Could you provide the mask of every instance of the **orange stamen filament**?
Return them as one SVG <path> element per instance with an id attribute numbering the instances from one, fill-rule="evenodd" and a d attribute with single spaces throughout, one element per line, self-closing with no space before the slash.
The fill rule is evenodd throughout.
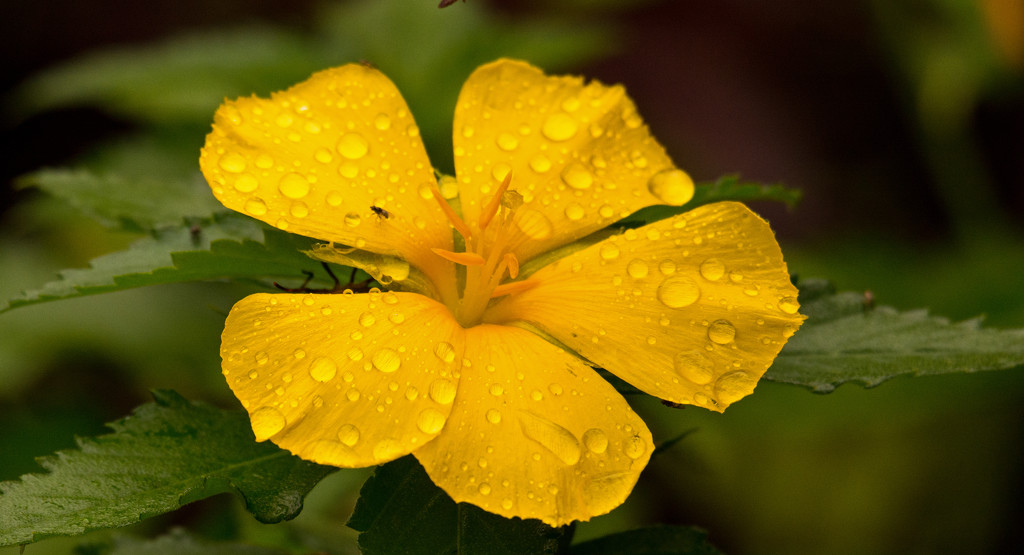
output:
<path id="1" fill-rule="evenodd" d="M 465 267 L 465 280 L 461 296 L 456 303 L 449 305 L 455 318 L 464 326 L 469 327 L 480 323 L 491 299 L 523 291 L 535 285 L 530 280 L 501 284 L 504 279 L 515 279 L 519 274 L 519 261 L 515 254 L 507 250 L 515 232 L 512 215 L 522 201 L 518 194 L 508 190 L 511 182 L 511 172 L 505 176 L 493 197 L 483 206 L 472 230 L 442 197 L 437 186 L 433 186 L 434 196 L 453 226 L 465 240 L 465 252 L 454 252 L 442 249 L 431 249 L 435 254 L 449 261 Z"/>
<path id="2" fill-rule="evenodd" d="M 451 206 L 447 202 L 442 195 L 436 183 L 431 183 L 433 197 L 438 203 L 442 210 L 453 226 L 460 234 L 468 244 L 472 235 L 469 228 L 459 215 L 455 213 Z"/>

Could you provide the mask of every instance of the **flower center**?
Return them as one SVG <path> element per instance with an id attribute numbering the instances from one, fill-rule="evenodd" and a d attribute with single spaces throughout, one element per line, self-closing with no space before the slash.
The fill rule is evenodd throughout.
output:
<path id="1" fill-rule="evenodd" d="M 444 199 L 435 183 L 433 194 L 452 225 L 464 239 L 465 252 L 454 252 L 436 248 L 432 249 L 434 253 L 465 268 L 465 285 L 455 306 L 449 306 L 453 314 L 463 327 L 469 327 L 479 324 L 491 299 L 529 289 L 535 284 L 529 280 L 501 284 L 507 274 L 512 280 L 518 276 L 519 262 L 515 254 L 507 250 L 513 231 L 512 227 L 514 213 L 522 201 L 521 195 L 508 189 L 512 176 L 510 171 L 495 194 L 483 209 L 477 221 L 467 224 Z"/>

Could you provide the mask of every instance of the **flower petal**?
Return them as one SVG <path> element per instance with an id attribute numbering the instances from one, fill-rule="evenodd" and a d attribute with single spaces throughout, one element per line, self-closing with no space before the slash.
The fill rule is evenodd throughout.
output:
<path id="1" fill-rule="evenodd" d="M 594 81 L 586 85 L 579 77 L 545 76 L 539 69 L 522 62 L 503 59 L 477 68 L 464 85 L 456 107 L 454 127 L 455 165 L 465 221 L 474 221 L 510 170 L 513 174 L 510 188 L 523 195 L 525 202 L 516 215 L 518 232 L 510 243 L 521 261 L 586 235 L 644 207 L 656 204 L 682 205 L 693 196 L 693 181 L 673 164 L 661 146 L 653 139 L 621 85 L 606 86 Z"/>
<path id="2" fill-rule="evenodd" d="M 399 254 L 436 280 L 438 260 L 428 248 L 451 249 L 452 235 L 446 219 L 431 195 L 429 185 L 436 179 L 407 105 L 391 81 L 375 69 L 355 64 L 318 72 L 309 79 L 267 99 L 253 97 L 227 101 L 217 110 L 214 126 L 201 153 L 200 166 L 216 197 L 227 207 L 291 232 L 385 254 Z"/>
<path id="3" fill-rule="evenodd" d="M 465 360 L 458 395 L 448 424 L 438 437 L 414 452 L 433 481 L 458 502 L 468 502 L 506 517 L 537 518 L 554 527 L 606 513 L 626 500 L 654 448 L 649 430 L 618 393 L 583 362 L 524 329 L 504 326 L 483 325 L 466 329 Z"/>
<path id="4" fill-rule="evenodd" d="M 458 327 L 443 305 L 417 294 L 376 292 L 362 295 L 254 294 L 238 302 L 228 316 L 222 338 L 223 372 L 230 387 L 248 411 L 257 441 L 269 440 L 305 459 L 336 466 L 355 467 L 375 465 L 404 455 L 434 438 L 447 421 L 456 391 L 455 358 L 450 342 Z"/>
<path id="5" fill-rule="evenodd" d="M 792 284 L 781 253 L 768 224 L 740 203 L 723 202 L 704 206 L 678 216 L 617 235 L 542 268 L 530 277 L 537 285 L 492 307 L 484 321 L 524 320 L 531 323 L 586 358 L 651 395 L 677 403 L 694 404 L 718 411 L 750 393 L 804 317 L 798 313 L 797 290 Z"/>

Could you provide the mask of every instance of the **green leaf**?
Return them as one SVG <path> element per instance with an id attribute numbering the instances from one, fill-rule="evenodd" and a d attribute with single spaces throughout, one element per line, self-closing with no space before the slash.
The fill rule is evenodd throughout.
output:
<path id="1" fill-rule="evenodd" d="M 86 170 L 60 169 L 45 169 L 20 177 L 17 184 L 22 187 L 37 187 L 62 200 L 108 227 L 137 231 L 146 231 L 180 224 L 183 219 L 211 219 L 213 215 L 225 210 L 213 196 L 209 187 L 197 172 L 192 180 L 130 179 L 114 174 L 100 176 Z"/>
<path id="2" fill-rule="evenodd" d="M 363 486 L 354 512 L 347 525 L 360 532 L 359 545 L 364 554 L 399 554 L 484 553 L 505 554 L 562 552 L 571 538 L 571 527 L 553 528 L 535 519 L 506 519 L 465 503 L 456 504 L 445 492 L 433 484 L 426 472 L 415 458 L 410 455 L 379 467 Z"/>
<path id="3" fill-rule="evenodd" d="M 150 236 L 139 240 L 127 250 L 105 255 L 91 261 L 90 268 L 60 271 L 60 279 L 46 284 L 40 289 L 26 291 L 0 308 L 0 313 L 17 307 L 48 301 L 116 291 L 151 285 L 231 278 L 254 280 L 258 279 L 293 278 L 299 283 L 303 271 L 319 271 L 320 265 L 300 252 L 311 248 L 313 240 L 272 229 L 246 217 L 228 214 L 206 224 L 157 230 Z M 319 277 L 313 284 L 327 285 L 326 277 Z"/>
<path id="4" fill-rule="evenodd" d="M 165 535 L 152 539 L 148 539 L 123 536 L 103 544 L 90 543 L 76 547 L 76 555 L 255 555 L 286 555 L 287 551 L 235 542 L 217 542 L 206 540 L 196 536 L 181 528 L 175 528 Z"/>
<path id="5" fill-rule="evenodd" d="M 156 402 L 140 406 L 131 416 L 110 425 L 113 434 L 78 440 L 79 450 L 62 451 L 39 461 L 49 473 L 25 475 L 18 481 L 0 483 L 0 546 L 29 543 L 54 535 L 77 535 L 91 530 L 125 525 L 174 510 L 190 502 L 225 492 L 236 492 L 244 498 L 248 510 L 260 521 L 271 523 L 293 518 L 301 511 L 303 498 L 317 482 L 335 469 L 304 461 L 269 443 L 255 443 L 246 414 L 240 411 L 228 411 L 188 401 L 172 391 L 155 391 Z"/>
<path id="6" fill-rule="evenodd" d="M 737 201 L 742 202 L 765 201 L 782 202 L 792 208 L 798 204 L 802 196 L 801 190 L 788 188 L 780 184 L 765 184 L 742 181 L 736 176 L 724 176 L 711 183 L 696 184 L 693 198 L 686 204 L 678 207 L 661 205 L 644 208 L 619 223 L 628 227 L 644 225 L 686 212 L 702 205 L 723 201 Z"/>
<path id="7" fill-rule="evenodd" d="M 830 295 L 828 286 L 819 279 L 800 285 L 801 312 L 809 318 L 789 341 L 765 376 L 772 381 L 805 386 L 825 394 L 845 382 L 855 382 L 872 387 L 899 375 L 917 376 L 1005 369 L 1024 365 L 1024 329 L 1002 330 L 981 328 L 981 318 L 954 323 L 945 318 L 930 315 L 926 310 L 899 311 L 887 306 L 874 307 L 864 293 L 848 292 Z"/>
<path id="8" fill-rule="evenodd" d="M 616 555 L 620 554 L 641 555 L 714 555 L 722 553 L 707 540 L 707 532 L 697 528 L 678 526 L 656 526 L 613 534 L 578 544 L 570 550 L 570 555 Z"/>

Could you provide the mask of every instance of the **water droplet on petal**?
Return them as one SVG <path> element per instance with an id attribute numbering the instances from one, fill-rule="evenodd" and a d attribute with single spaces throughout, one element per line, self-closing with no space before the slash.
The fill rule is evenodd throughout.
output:
<path id="1" fill-rule="evenodd" d="M 498 147 L 505 151 L 512 151 L 516 149 L 519 143 L 517 138 L 513 135 L 509 133 L 501 133 L 496 140 Z"/>
<path id="2" fill-rule="evenodd" d="M 333 379 L 336 374 L 338 367 L 333 359 L 326 357 L 318 357 L 311 362 L 309 369 L 310 376 L 316 381 L 325 383 Z"/>
<path id="3" fill-rule="evenodd" d="M 651 177 L 648 183 L 648 190 L 661 201 L 671 205 L 683 205 L 692 198 L 694 191 L 694 184 L 691 178 L 684 171 L 677 169 L 668 169 L 660 172 Z"/>
<path id="4" fill-rule="evenodd" d="M 264 406 L 254 411 L 250 416 L 250 418 L 256 441 L 263 441 L 279 433 L 284 427 L 286 423 L 285 417 L 278 409 L 268 406 Z"/>
<path id="5" fill-rule="evenodd" d="M 501 414 L 498 410 L 494 409 L 489 409 L 485 414 L 486 419 L 493 424 L 497 424 L 501 422 Z"/>
<path id="6" fill-rule="evenodd" d="M 573 203 L 565 208 L 565 216 L 570 220 L 576 221 L 582 219 L 585 215 L 585 210 L 581 205 L 577 203 Z"/>
<path id="7" fill-rule="evenodd" d="M 430 385 L 429 390 L 429 395 L 431 399 L 440 404 L 445 405 L 452 403 L 454 401 L 456 393 L 456 385 L 452 382 L 443 378 L 435 379 Z"/>
<path id="8" fill-rule="evenodd" d="M 337 436 L 340 442 L 347 446 L 352 447 L 359 441 L 360 435 L 360 430 L 355 426 L 351 424 L 344 424 L 338 431 Z"/>
<path id="9" fill-rule="evenodd" d="M 780 310 L 788 314 L 796 314 L 799 309 L 799 305 L 797 299 L 790 297 L 785 297 L 780 300 L 778 306 Z"/>
<path id="10" fill-rule="evenodd" d="M 665 259 L 659 263 L 659 270 L 663 275 L 668 276 L 673 275 L 676 271 L 676 265 L 674 261 L 669 259 Z"/>
<path id="11" fill-rule="evenodd" d="M 522 232 L 531 238 L 537 240 L 542 240 L 547 238 L 551 235 L 553 228 L 552 224 L 548 218 L 544 214 L 539 211 L 527 208 L 519 210 L 516 215 L 515 223 Z"/>
<path id="12" fill-rule="evenodd" d="M 578 462 L 582 454 L 579 442 L 572 432 L 557 424 L 547 419 L 522 410 L 518 416 L 519 423 L 524 435 L 544 447 L 566 465 L 573 465 Z"/>
<path id="13" fill-rule="evenodd" d="M 377 321 L 373 313 L 367 311 L 360 314 L 358 320 L 360 324 L 364 327 L 370 327 Z"/>
<path id="14" fill-rule="evenodd" d="M 389 373 L 397 371 L 401 364 L 401 358 L 398 352 L 389 348 L 382 348 L 376 352 L 372 358 L 372 365 L 378 370 L 384 373 Z"/>
<path id="15" fill-rule="evenodd" d="M 364 355 L 363 351 L 357 347 L 352 347 L 347 353 L 348 358 L 353 361 L 357 361 L 362 359 Z M 350 381 L 349 379 L 345 381 Z"/>
<path id="16" fill-rule="evenodd" d="M 709 383 L 714 376 L 714 363 L 704 354 L 697 351 L 691 351 L 677 353 L 673 360 L 674 367 L 677 373 L 686 379 L 697 384 L 704 384 Z"/>
<path id="17" fill-rule="evenodd" d="M 725 266 L 720 260 L 712 258 L 706 260 L 701 264 L 699 269 L 702 276 L 709 281 L 718 281 L 725 273 Z"/>
<path id="18" fill-rule="evenodd" d="M 451 363 L 455 358 L 455 352 L 452 344 L 445 342 L 439 342 L 434 349 L 434 354 L 440 359 L 446 363 Z"/>
<path id="19" fill-rule="evenodd" d="M 623 451 L 630 459 L 639 459 L 646 451 L 646 445 L 643 439 L 638 436 L 633 436 L 623 441 Z"/>
<path id="20" fill-rule="evenodd" d="M 597 428 L 593 428 L 586 431 L 583 436 L 584 445 L 591 451 L 597 454 L 605 453 L 608 445 L 608 440 L 607 436 L 603 430 Z"/>
<path id="21" fill-rule="evenodd" d="M 261 365 L 265 365 L 269 360 L 269 355 L 264 351 L 260 351 L 255 353 L 254 357 L 257 364 Z"/>
<path id="22" fill-rule="evenodd" d="M 504 392 L 503 387 L 499 384 L 492 384 L 489 389 L 490 393 L 495 396 L 501 396 Z"/>
<path id="23" fill-rule="evenodd" d="M 568 115 L 563 113 L 555 113 L 548 117 L 544 123 L 542 129 L 544 136 L 553 141 L 566 141 L 576 135 L 579 125 L 575 119 Z"/>
<path id="24" fill-rule="evenodd" d="M 258 180 L 253 176 L 247 173 L 239 176 L 234 183 L 234 188 L 238 191 L 244 193 L 252 192 L 258 188 Z"/>
<path id="25" fill-rule="evenodd" d="M 657 293 L 658 299 L 667 307 L 676 309 L 686 307 L 695 303 L 700 298 L 700 290 L 696 283 L 690 278 L 683 276 L 674 276 L 666 279 L 660 284 Z"/>
<path id="26" fill-rule="evenodd" d="M 390 460 L 396 458 L 402 454 L 403 450 L 400 443 L 393 439 L 384 439 L 376 444 L 373 449 L 373 457 L 379 461 Z"/>
<path id="27" fill-rule="evenodd" d="M 333 156 L 329 150 L 321 148 L 317 150 L 314 155 L 314 158 L 319 162 L 325 164 L 330 164 L 333 160 Z"/>
<path id="28" fill-rule="evenodd" d="M 548 388 L 550 392 L 554 395 L 558 396 L 563 393 L 563 389 L 561 385 L 556 383 L 551 383 Z"/>
<path id="29" fill-rule="evenodd" d="M 289 212 L 293 217 L 298 218 L 303 218 L 309 215 L 309 211 L 308 206 L 301 202 L 296 202 L 291 205 Z"/>
<path id="30" fill-rule="evenodd" d="M 736 330 L 732 323 L 723 319 L 714 321 L 708 328 L 708 338 L 713 342 L 719 344 L 727 344 L 733 341 L 735 337 Z"/>
<path id="31" fill-rule="evenodd" d="M 633 259 L 627 266 L 627 273 L 632 277 L 636 279 L 641 279 L 646 277 L 649 272 L 649 268 L 646 262 L 640 259 Z"/>
<path id="32" fill-rule="evenodd" d="M 550 170 L 551 166 L 551 161 L 544 154 L 539 154 L 532 159 L 529 164 L 530 164 L 531 169 L 538 173 L 545 173 Z"/>
<path id="33" fill-rule="evenodd" d="M 716 397 L 723 403 L 730 404 L 738 400 L 751 393 L 756 385 L 756 380 L 745 371 L 734 371 L 722 375 L 715 383 L 714 389 Z"/>
<path id="34" fill-rule="evenodd" d="M 565 184 L 574 189 L 581 190 L 586 189 L 592 186 L 594 178 L 590 171 L 582 164 L 578 162 L 572 162 L 565 167 L 561 173 L 561 179 Z"/>
<path id="35" fill-rule="evenodd" d="M 487 483 L 481 483 L 478 488 L 479 493 L 482 495 L 488 495 L 490 494 L 492 490 L 491 486 Z"/>
<path id="36" fill-rule="evenodd" d="M 272 167 L 274 163 L 273 159 L 269 155 L 263 154 L 259 154 L 255 159 L 255 164 L 258 168 L 263 169 L 268 169 Z"/>
<path id="37" fill-rule="evenodd" d="M 233 152 L 224 155 L 220 158 L 219 163 L 220 168 L 225 171 L 231 173 L 239 173 L 245 170 L 247 163 L 246 159 L 241 155 Z"/>
<path id="38" fill-rule="evenodd" d="M 619 248 L 613 243 L 609 243 L 602 246 L 599 252 L 602 259 L 608 261 L 616 259 L 619 256 L 620 252 Z"/>
<path id="39" fill-rule="evenodd" d="M 385 131 L 389 129 L 391 125 L 391 119 L 387 114 L 381 113 L 375 117 L 374 121 L 374 125 L 378 130 Z"/>
<path id="40" fill-rule="evenodd" d="M 436 434 L 441 431 L 446 421 L 446 416 L 436 409 L 429 407 L 421 411 L 417 419 L 417 426 L 423 433 L 430 434 Z"/>
<path id="41" fill-rule="evenodd" d="M 344 157 L 352 160 L 361 158 L 366 155 L 369 149 L 369 144 L 364 137 L 356 133 L 350 133 L 343 136 L 339 141 L 337 145 L 338 152 Z"/>
<path id="42" fill-rule="evenodd" d="M 257 198 L 246 201 L 244 207 L 245 211 L 254 216 L 261 216 L 267 214 L 267 205 L 260 199 Z"/>
<path id="43" fill-rule="evenodd" d="M 506 498 L 501 501 L 502 508 L 506 510 L 510 510 L 513 506 L 513 502 L 510 498 Z"/>

